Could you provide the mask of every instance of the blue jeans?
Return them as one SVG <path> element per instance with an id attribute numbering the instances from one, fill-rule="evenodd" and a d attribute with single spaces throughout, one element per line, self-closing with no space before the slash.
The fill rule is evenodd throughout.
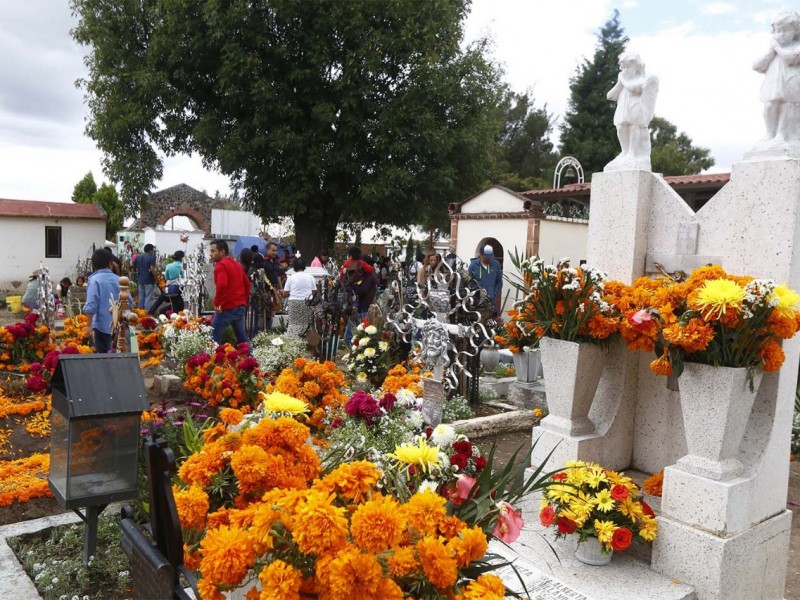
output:
<path id="1" fill-rule="evenodd" d="M 104 354 L 109 352 L 112 348 L 112 335 L 107 333 L 102 332 L 97 329 L 93 329 L 94 347 L 96 352 Z"/>
<path id="2" fill-rule="evenodd" d="M 147 310 L 154 301 L 154 294 L 155 284 L 148 284 L 138 283 L 138 297 L 137 304 L 138 308 Z"/>
<path id="3" fill-rule="evenodd" d="M 228 326 L 232 326 L 238 343 L 250 342 L 245 325 L 246 309 L 245 305 L 231 309 L 225 310 L 215 314 L 212 323 L 212 338 L 218 344 L 220 344 L 224 333 Z"/>

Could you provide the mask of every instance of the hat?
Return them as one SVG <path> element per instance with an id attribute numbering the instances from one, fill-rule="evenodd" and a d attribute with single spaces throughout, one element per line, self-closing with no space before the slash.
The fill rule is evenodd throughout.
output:
<path id="1" fill-rule="evenodd" d="M 494 256 L 494 251 L 492 246 L 488 244 L 486 245 L 485 245 L 483 249 L 483 253 L 485 256 L 492 257 Z"/>

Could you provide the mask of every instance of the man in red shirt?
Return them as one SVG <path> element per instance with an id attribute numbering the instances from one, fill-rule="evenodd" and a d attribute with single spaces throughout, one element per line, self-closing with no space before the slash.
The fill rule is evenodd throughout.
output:
<path id="1" fill-rule="evenodd" d="M 249 301 L 251 283 L 241 264 L 229 256 L 229 248 L 227 242 L 222 240 L 213 240 L 210 245 L 210 256 L 214 266 L 214 278 L 216 289 L 214 300 L 215 315 L 212 322 L 212 337 L 217 344 L 221 343 L 222 337 L 228 326 L 232 326 L 238 343 L 249 343 L 245 325 L 246 308 Z"/>

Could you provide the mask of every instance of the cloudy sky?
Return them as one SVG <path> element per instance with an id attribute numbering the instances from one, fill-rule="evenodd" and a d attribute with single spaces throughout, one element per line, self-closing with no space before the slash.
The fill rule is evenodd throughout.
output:
<path id="1" fill-rule="evenodd" d="M 640 52 L 648 71 L 659 76 L 660 90 L 656 113 L 676 124 L 699 145 L 710 148 L 717 164 L 711 171 L 727 171 L 764 132 L 758 92 L 762 77 L 751 70 L 752 63 L 768 48 L 771 19 L 782 10 L 798 9 L 797 3 L 782 0 L 475 0 L 466 27 L 467 40 L 486 35 L 492 37 L 494 58 L 504 65 L 507 80 L 515 91 L 530 91 L 537 102 L 558 118 L 565 112 L 569 93 L 568 80 L 581 60 L 592 56 L 598 30 L 617 7 L 632 48 Z M 92 141 L 83 135 L 86 107 L 74 81 L 86 74 L 83 58 L 85 51 L 68 36 L 74 22 L 66 0 L 0 0 L 3 16 L 0 20 L 0 198 L 69 201 L 75 183 L 89 170 L 98 182 L 103 179 L 100 154 Z M 159 189 L 183 182 L 211 193 L 228 190 L 226 177 L 204 170 L 196 156 L 167 159 Z"/>

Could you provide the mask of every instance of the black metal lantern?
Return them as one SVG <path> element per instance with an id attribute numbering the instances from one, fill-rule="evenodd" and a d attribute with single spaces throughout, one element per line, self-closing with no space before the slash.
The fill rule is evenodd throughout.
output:
<path id="1" fill-rule="evenodd" d="M 134 354 L 61 355 L 51 382 L 52 396 L 49 487 L 62 507 L 74 510 L 88 524 L 84 547 L 84 559 L 88 561 L 96 546 L 97 518 L 108 503 L 137 497 L 137 476 L 141 413 L 149 407 L 138 357 Z M 77 507 L 88 507 L 84 516 Z"/>

